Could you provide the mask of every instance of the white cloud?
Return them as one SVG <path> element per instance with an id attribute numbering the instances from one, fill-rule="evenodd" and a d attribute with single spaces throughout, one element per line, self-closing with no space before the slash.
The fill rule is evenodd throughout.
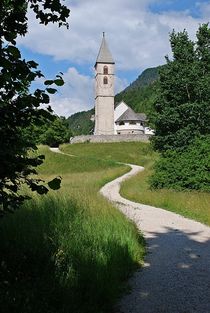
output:
<path id="1" fill-rule="evenodd" d="M 59 88 L 57 94 L 51 97 L 51 105 L 56 114 L 65 116 L 69 116 L 76 112 L 82 111 L 90 109 L 94 107 L 94 79 L 90 76 L 86 76 L 81 74 L 74 68 L 69 68 L 67 72 L 62 76 L 65 82 L 64 86 Z M 122 90 L 127 86 L 128 82 L 126 80 L 122 80 L 116 76 L 116 92 L 120 92 Z"/>
<path id="2" fill-rule="evenodd" d="M 65 28 L 59 28 L 55 25 L 49 25 L 46 27 L 38 24 L 32 12 L 29 13 L 29 32 L 26 37 L 20 39 L 19 43 L 33 51 L 43 54 L 53 56 L 55 60 L 68 60 L 75 67 L 69 69 L 64 76 L 66 83 L 57 95 L 53 97 L 52 105 L 56 113 L 67 116 L 77 111 L 89 109 L 94 106 L 93 75 L 88 76 L 80 73 L 76 70 L 77 64 L 84 65 L 93 66 L 98 52 L 101 40 L 102 32 L 106 32 L 109 45 L 116 63 L 116 70 L 138 70 L 139 74 L 143 69 L 159 65 L 164 63 L 164 55 L 170 54 L 169 37 L 169 33 L 174 29 L 177 31 L 187 29 L 191 37 L 193 37 L 199 24 L 205 21 L 210 15 L 210 4 L 197 3 L 198 8 L 203 14 L 203 19 L 193 18 L 188 11 L 180 12 L 169 12 L 155 13 L 150 11 L 148 5 L 153 2 L 159 1 L 157 0 L 69 0 L 65 2 L 69 5 L 71 10 L 69 22 L 70 26 L 69 31 Z M 129 83 L 125 80 L 116 79 L 116 92 L 123 89 Z"/>
<path id="3" fill-rule="evenodd" d="M 197 7 L 201 12 L 202 16 L 209 21 L 210 17 L 210 3 L 208 2 L 209 3 L 205 2 L 206 3 L 202 2 L 197 2 Z"/>
<path id="4" fill-rule="evenodd" d="M 68 60 L 73 63 L 84 64 L 82 63 L 94 64 L 95 59 L 100 45 L 101 35 L 104 30 L 107 34 L 109 44 L 118 68 L 121 69 L 141 69 L 163 63 L 165 55 L 169 53 L 168 34 L 174 27 L 177 31 L 186 28 L 190 34 L 193 34 L 202 20 L 191 17 L 189 11 L 179 12 L 167 12 L 159 14 L 150 12 L 148 8 L 148 4 L 156 1 L 148 0 L 114 0 L 78 0 L 76 1 L 69 1 L 71 12 L 69 21 L 71 29 L 59 28 L 55 25 L 49 25 L 46 27 L 38 24 L 32 13 L 29 14 L 29 32 L 26 37 L 21 39 L 20 43 L 25 46 L 36 52 L 52 56 L 58 60 Z M 199 5 L 206 13 L 208 7 Z"/>

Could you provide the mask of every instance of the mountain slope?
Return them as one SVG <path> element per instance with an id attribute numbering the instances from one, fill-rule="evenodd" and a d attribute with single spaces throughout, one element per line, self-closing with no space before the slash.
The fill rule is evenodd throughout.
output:
<path id="1" fill-rule="evenodd" d="M 69 128 L 70 128 L 74 136 L 85 134 L 83 135 L 92 134 L 93 132 L 94 127 L 94 123 L 95 122 L 91 121 L 91 117 L 94 113 L 94 109 L 91 109 L 91 110 L 79 112 L 72 115 L 67 119 L 69 124 Z"/>
<path id="2" fill-rule="evenodd" d="M 115 96 L 115 102 L 117 103 L 123 100 L 135 111 L 141 113 L 145 113 L 149 116 L 153 114 L 153 104 L 155 100 L 157 84 L 158 84 L 158 80 L 159 76 L 158 72 L 160 68 L 160 65 L 159 67 L 146 69 L 139 77 L 124 90 Z"/>

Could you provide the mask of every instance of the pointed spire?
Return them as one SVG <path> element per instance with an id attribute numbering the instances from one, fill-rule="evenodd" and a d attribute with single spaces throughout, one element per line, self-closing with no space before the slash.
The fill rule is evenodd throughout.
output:
<path id="1" fill-rule="evenodd" d="M 105 32 L 103 32 L 103 36 L 101 46 L 97 57 L 96 64 L 99 63 L 104 63 L 113 64 L 115 63 L 113 59 L 110 51 L 107 44 L 105 37 Z"/>

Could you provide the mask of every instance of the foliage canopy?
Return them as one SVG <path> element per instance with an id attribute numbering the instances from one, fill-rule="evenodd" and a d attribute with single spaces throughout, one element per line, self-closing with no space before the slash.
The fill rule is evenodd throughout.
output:
<path id="1" fill-rule="evenodd" d="M 173 57 L 172 61 L 166 56 L 167 63 L 166 66 L 160 69 L 160 76 L 159 87 L 157 96 L 155 128 L 157 132 L 152 139 L 154 146 L 161 154 L 160 160 L 156 163 L 155 172 L 151 180 L 151 186 L 157 188 L 193 189 L 209 191 L 210 173 L 210 166 L 209 162 L 210 150 L 210 143 L 209 139 L 210 129 L 210 108 L 209 104 L 210 94 L 210 31 L 208 23 L 199 26 L 196 36 L 197 40 L 194 42 L 190 40 L 187 31 L 176 33 L 174 30 L 170 36 L 170 40 Z"/>
<path id="2" fill-rule="evenodd" d="M 21 53 L 16 44 L 17 37 L 26 35 L 28 22 L 27 15 L 27 10 L 29 7 L 35 12 L 36 16 L 40 23 L 46 25 L 51 22 L 59 25 L 68 27 L 67 19 L 69 15 L 69 10 L 66 6 L 62 5 L 60 0 L 2 0 L 0 3 L 0 20 L 1 24 L 0 31 L 0 161 L 1 165 L 0 172 L 0 211 L 3 215 L 6 211 L 12 211 L 24 200 L 25 196 L 17 194 L 20 188 L 22 183 L 27 183 L 31 190 L 35 190 L 41 194 L 47 193 L 48 189 L 39 179 L 31 178 L 31 175 L 36 173 L 35 167 L 43 162 L 43 156 L 33 157 L 28 154 L 29 150 L 36 149 L 35 142 L 31 141 L 27 136 L 23 136 L 23 129 L 33 124 L 39 126 L 43 119 L 51 119 L 51 108 L 44 109 L 40 108 L 41 104 L 49 105 L 49 94 L 55 93 L 57 89 L 51 88 L 52 83 L 58 86 L 63 85 L 63 81 L 62 76 L 58 75 L 55 80 L 45 81 L 45 89 L 36 89 L 32 94 L 28 88 L 34 80 L 44 76 L 38 68 L 38 64 L 33 60 L 27 61 L 21 57 Z"/>
<path id="3" fill-rule="evenodd" d="M 153 139 L 154 145 L 157 150 L 162 152 L 171 149 L 185 149 L 197 136 L 210 134 L 210 110 L 209 106 L 210 90 L 210 30 L 207 24 L 202 24 L 199 28 L 196 34 L 197 38 L 196 42 L 190 41 L 187 31 L 176 33 L 174 30 L 170 36 L 170 40 L 173 57 L 172 61 L 166 56 L 167 65 L 160 69 L 160 75 L 159 88 L 157 92 L 157 99 L 155 107 L 157 113 L 155 123 L 156 134 Z"/>

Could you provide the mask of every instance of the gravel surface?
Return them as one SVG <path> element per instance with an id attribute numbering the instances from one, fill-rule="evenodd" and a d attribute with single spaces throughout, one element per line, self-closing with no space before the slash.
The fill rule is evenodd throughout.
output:
<path id="1" fill-rule="evenodd" d="M 130 164 L 131 168 L 130 172 L 105 185 L 100 191 L 106 198 L 115 203 L 118 207 L 128 218 L 133 220 L 139 229 L 143 232 L 147 245 L 147 254 L 143 268 L 136 272 L 130 280 L 131 292 L 120 300 L 116 308 L 116 313 L 210 313 L 210 228 L 200 223 L 193 221 L 171 212 L 150 206 L 132 202 L 120 196 L 119 191 L 121 182 L 136 174 L 144 168 Z"/>

